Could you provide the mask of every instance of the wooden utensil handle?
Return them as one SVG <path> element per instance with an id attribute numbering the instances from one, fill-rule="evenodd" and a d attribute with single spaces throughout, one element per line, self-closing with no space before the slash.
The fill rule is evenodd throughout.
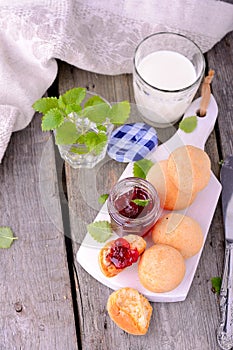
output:
<path id="1" fill-rule="evenodd" d="M 210 85 L 214 76 L 214 70 L 210 70 L 208 74 L 204 79 L 201 90 L 201 100 L 199 114 L 200 117 L 204 117 L 206 114 L 210 99 L 211 93 Z"/>

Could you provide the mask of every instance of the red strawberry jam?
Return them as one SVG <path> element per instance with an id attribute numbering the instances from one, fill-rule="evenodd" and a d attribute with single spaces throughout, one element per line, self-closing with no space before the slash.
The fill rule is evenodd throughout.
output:
<path id="1" fill-rule="evenodd" d="M 135 186 L 134 188 L 123 194 L 118 197 L 115 202 L 115 207 L 121 215 L 125 216 L 124 217 L 136 219 L 138 217 L 142 217 L 147 215 L 151 210 L 153 205 L 152 201 L 150 201 L 150 198 L 148 193 L 145 189 L 138 187 Z M 136 200 L 134 199 L 145 200 L 149 200 L 147 205 L 146 206 L 142 206 L 135 203 L 131 200 Z"/>
<path id="2" fill-rule="evenodd" d="M 130 248 L 130 244 L 129 243 L 126 239 L 122 238 L 118 238 L 113 242 L 111 246 L 110 251 L 106 258 L 114 264 L 116 268 L 121 269 L 130 266 L 138 260 L 139 254 L 137 248 L 133 249 Z"/>
<path id="3" fill-rule="evenodd" d="M 160 203 L 157 191 L 149 182 L 143 179 L 134 177 L 130 177 L 122 180 L 115 184 L 109 195 L 107 204 L 109 216 L 110 216 L 112 229 L 117 235 L 121 237 L 128 234 L 135 234 L 140 236 L 144 236 L 148 234 L 159 216 L 160 212 Z"/>

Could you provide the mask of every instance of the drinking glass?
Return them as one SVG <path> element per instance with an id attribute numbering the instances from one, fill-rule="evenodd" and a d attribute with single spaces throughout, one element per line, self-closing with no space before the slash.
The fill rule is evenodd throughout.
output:
<path id="1" fill-rule="evenodd" d="M 180 119 L 192 101 L 199 87 L 204 75 L 205 69 L 205 60 L 201 50 L 192 40 L 182 35 L 170 32 L 160 32 L 146 37 L 138 46 L 135 52 L 133 64 L 133 83 L 135 100 L 138 108 L 142 115 L 142 118 L 149 124 L 162 128 L 170 126 Z M 194 72 L 194 80 L 189 84 L 183 87 L 178 74 L 177 79 L 181 85 L 177 88 L 173 89 L 169 88 L 169 79 L 172 80 L 172 74 L 168 73 L 163 75 L 164 79 L 168 82 L 168 88 L 160 87 L 156 86 L 156 83 L 150 84 L 144 74 L 140 72 L 140 63 L 149 55 L 157 52 L 162 51 L 166 53 L 172 53 L 175 58 L 174 53 L 179 54 L 176 56 L 184 55 L 183 59 L 188 59 L 191 63 L 191 67 Z M 157 70 L 159 70 L 163 68 L 164 60 L 160 60 L 157 64 Z M 153 68 L 151 64 L 147 71 L 147 75 L 153 73 Z M 184 69 L 184 66 L 180 65 L 177 69 Z M 172 65 L 174 60 L 170 60 Z M 177 75 L 178 70 L 174 71 Z"/>

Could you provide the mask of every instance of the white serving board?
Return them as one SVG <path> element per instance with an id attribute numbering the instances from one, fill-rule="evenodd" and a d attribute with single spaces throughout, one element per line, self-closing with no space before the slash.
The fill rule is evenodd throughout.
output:
<path id="1" fill-rule="evenodd" d="M 140 284 L 137 271 L 137 263 L 132 266 L 127 268 L 117 276 L 110 278 L 105 277 L 100 270 L 98 263 L 98 255 L 100 250 L 104 244 L 98 243 L 87 233 L 83 241 L 77 254 L 77 260 L 82 267 L 91 275 L 100 282 L 114 290 L 124 287 L 131 287 L 136 289 L 151 301 L 158 302 L 173 302 L 185 300 L 193 279 L 202 252 L 203 246 L 200 252 L 193 257 L 186 260 L 186 273 L 184 278 L 180 285 L 175 289 L 166 293 L 154 293 L 147 290 Z M 214 98 L 211 94 L 210 102 L 206 116 L 203 118 L 198 118 L 198 127 L 191 133 L 186 133 L 179 129 L 170 139 L 156 149 L 150 157 L 154 162 L 168 158 L 169 154 L 175 149 L 185 144 L 189 144 L 203 149 L 206 141 L 214 127 L 218 112 L 218 108 Z M 211 177 L 207 186 L 198 194 L 196 199 L 193 204 L 182 212 L 198 221 L 203 231 L 204 237 L 204 245 L 221 191 L 221 185 L 212 172 Z M 195 115 L 200 105 L 200 98 L 193 102 L 185 113 L 184 117 Z M 105 203 L 94 221 L 105 220 L 110 220 Z M 120 179 L 132 176 L 133 163 L 129 163 L 122 175 Z M 146 247 L 148 247 L 153 243 L 149 240 Z M 113 236 L 110 240 L 117 238 L 117 236 Z"/>

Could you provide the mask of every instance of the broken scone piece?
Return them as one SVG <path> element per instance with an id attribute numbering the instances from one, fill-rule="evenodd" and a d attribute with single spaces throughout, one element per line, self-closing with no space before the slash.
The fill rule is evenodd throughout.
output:
<path id="1" fill-rule="evenodd" d="M 148 300 L 135 289 L 125 287 L 127 288 L 122 288 L 112 293 L 109 297 L 107 304 L 107 308 L 110 318 L 115 322 L 118 327 L 131 334 L 138 335 L 143 335 L 147 332 L 149 325 L 152 312 L 152 308 Z"/>
<path id="2" fill-rule="evenodd" d="M 130 266 L 137 261 L 139 257 L 144 251 L 146 247 L 146 241 L 142 237 L 135 235 L 131 234 L 109 242 L 100 250 L 99 257 L 99 262 L 100 268 L 103 274 L 108 277 L 112 277 L 117 275 L 127 267 Z"/>

